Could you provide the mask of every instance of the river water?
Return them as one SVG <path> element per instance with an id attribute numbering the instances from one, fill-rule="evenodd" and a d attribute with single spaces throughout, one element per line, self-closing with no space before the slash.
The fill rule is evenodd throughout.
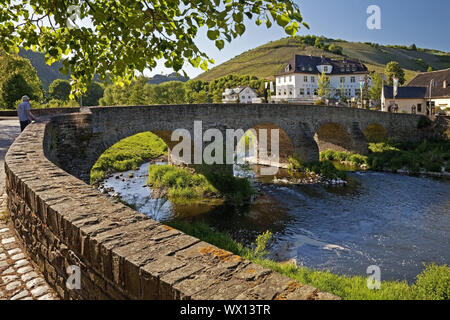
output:
<path id="1" fill-rule="evenodd" d="M 103 182 L 104 187 L 114 189 L 110 194 L 115 193 L 127 202 L 136 206 L 137 210 L 158 221 L 165 222 L 175 219 L 204 222 L 216 230 L 226 232 L 242 243 L 249 244 L 260 234 L 268 229 L 272 232 L 274 241 L 271 245 L 271 258 L 281 261 L 295 259 L 297 264 L 317 269 L 328 270 L 338 274 L 359 275 L 367 276 L 367 266 L 376 265 L 380 267 L 382 280 L 406 280 L 413 283 L 417 274 L 423 270 L 423 263 L 450 264 L 450 181 L 388 173 L 370 172 L 349 172 L 350 182 L 345 186 L 303 185 L 275 184 L 256 178 L 251 169 L 245 170 L 241 168 L 234 172 L 252 177 L 252 182 L 259 191 L 253 202 L 238 207 L 209 201 L 187 205 L 175 205 L 164 199 L 154 199 L 150 197 L 152 190 L 146 185 L 149 163 L 142 165 L 138 170 L 115 174 Z"/>

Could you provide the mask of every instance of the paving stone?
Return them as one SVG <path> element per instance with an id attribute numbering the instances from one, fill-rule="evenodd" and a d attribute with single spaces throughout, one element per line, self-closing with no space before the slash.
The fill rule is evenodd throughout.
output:
<path id="1" fill-rule="evenodd" d="M 28 266 L 23 267 L 17 270 L 17 273 L 22 274 L 24 274 L 33 270 L 33 268 L 32 267 L 28 265 Z"/>
<path id="2" fill-rule="evenodd" d="M 0 261 L 0 273 L 1 275 L 1 270 L 8 267 L 9 264 L 5 261 Z"/>
<path id="3" fill-rule="evenodd" d="M 8 255 L 12 256 L 13 255 L 19 253 L 21 253 L 22 252 L 20 248 L 16 248 L 8 251 Z"/>
<path id="4" fill-rule="evenodd" d="M 9 268 L 3 271 L 2 274 L 3 275 L 11 274 L 15 272 L 15 270 L 11 267 L 9 267 Z"/>
<path id="5" fill-rule="evenodd" d="M 2 254 L 4 253 L 0 254 L 0 261 L 5 260 L 7 256 L 5 255 L 7 254 Z"/>
<path id="6" fill-rule="evenodd" d="M 18 253 L 20 254 L 17 254 L 13 256 L 11 256 L 11 259 L 14 260 L 18 260 L 26 258 L 26 256 L 22 253 Z"/>
<path id="7" fill-rule="evenodd" d="M 39 276 L 36 272 L 32 271 L 30 272 L 25 274 L 21 276 L 22 281 L 26 282 L 30 280 L 38 277 Z"/>
<path id="8" fill-rule="evenodd" d="M 29 296 L 29 292 L 26 290 L 22 290 L 22 291 L 18 293 L 12 297 L 11 298 L 10 300 L 16 300 L 24 298 L 28 296 Z"/>
<path id="9" fill-rule="evenodd" d="M 39 297 L 43 295 L 48 293 L 49 289 L 50 288 L 46 285 L 44 285 L 36 288 L 31 291 L 32 295 L 36 297 Z"/>
<path id="10" fill-rule="evenodd" d="M 22 260 L 16 261 L 16 263 L 14 265 L 15 268 L 20 268 L 29 264 L 29 262 L 27 260 L 23 259 Z"/>
<path id="11" fill-rule="evenodd" d="M 0 229 L 0 233 L 3 233 L 9 231 L 9 229 L 7 228 L 2 228 L 4 229 Z"/>
<path id="12" fill-rule="evenodd" d="M 22 299 L 19 300 L 32 300 L 34 299 L 30 296 Z"/>
<path id="13" fill-rule="evenodd" d="M 44 295 L 38 298 L 38 300 L 52 300 L 56 299 L 50 294 L 47 294 L 45 295 Z"/>
<path id="14" fill-rule="evenodd" d="M 3 239 L 1 243 L 3 244 L 7 244 L 15 242 L 15 238 L 13 237 L 9 237 L 11 238 L 7 238 Z"/>
<path id="15" fill-rule="evenodd" d="M 10 283 L 5 287 L 6 291 L 12 291 L 17 289 L 21 286 L 21 282 L 19 281 L 15 281 Z"/>
<path id="16" fill-rule="evenodd" d="M 43 279 L 41 278 L 36 278 L 26 283 L 26 287 L 29 289 L 31 289 L 45 283 Z"/>
<path id="17" fill-rule="evenodd" d="M 13 281 L 18 279 L 19 277 L 16 275 L 10 275 L 6 276 L 3 276 L 2 279 L 4 285 L 5 283 L 5 285 Z"/>
<path id="18" fill-rule="evenodd" d="M 2 299 L 4 295 L 4 294 L 0 289 L 0 299 Z"/>

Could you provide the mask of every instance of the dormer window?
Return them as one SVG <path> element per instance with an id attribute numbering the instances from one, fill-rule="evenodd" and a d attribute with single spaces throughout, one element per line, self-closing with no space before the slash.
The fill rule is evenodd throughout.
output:
<path id="1" fill-rule="evenodd" d="M 328 66 L 324 66 L 323 70 L 324 72 L 328 72 Z"/>

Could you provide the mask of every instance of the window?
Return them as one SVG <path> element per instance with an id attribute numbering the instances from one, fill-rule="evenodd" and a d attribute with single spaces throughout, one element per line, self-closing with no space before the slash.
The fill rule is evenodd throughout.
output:
<path id="1" fill-rule="evenodd" d="M 287 95 L 286 89 L 284 89 L 284 95 Z"/>
<path id="2" fill-rule="evenodd" d="M 412 114 L 416 114 L 416 107 L 414 104 L 411 108 L 411 112 Z"/>
<path id="3" fill-rule="evenodd" d="M 350 97 L 351 95 L 351 89 L 346 89 L 346 96 Z"/>
<path id="4" fill-rule="evenodd" d="M 422 104 L 418 104 L 417 107 L 417 112 L 422 112 Z"/>
<path id="5" fill-rule="evenodd" d="M 314 83 L 315 81 L 315 77 L 313 76 L 311 76 L 311 82 Z"/>
<path id="6" fill-rule="evenodd" d="M 340 77 L 340 83 L 345 83 L 345 77 Z"/>
<path id="7" fill-rule="evenodd" d="M 292 76 L 289 76 L 289 82 L 293 81 L 292 80 Z"/>
<path id="8" fill-rule="evenodd" d="M 312 94 L 311 93 L 310 88 L 307 88 L 307 94 L 308 96 Z"/>
<path id="9" fill-rule="evenodd" d="M 281 91 L 278 91 L 278 95 L 281 96 Z"/>
<path id="10" fill-rule="evenodd" d="M 284 77 L 284 83 L 286 83 L 286 81 L 287 77 Z"/>
<path id="11" fill-rule="evenodd" d="M 314 91 L 314 95 L 317 96 L 318 94 L 318 89 L 315 88 Z"/>
<path id="12" fill-rule="evenodd" d="M 324 72 L 328 72 L 328 66 L 324 66 L 323 69 Z"/>
<path id="13" fill-rule="evenodd" d="M 308 77 L 306 76 L 304 76 L 304 82 L 308 82 Z"/>
<path id="14" fill-rule="evenodd" d="M 359 89 L 355 89 L 355 95 L 358 96 L 360 95 L 361 90 Z"/>
<path id="15" fill-rule="evenodd" d="M 305 89 L 304 88 L 300 88 L 300 95 L 302 95 L 302 97 L 305 93 Z"/>
<path id="16" fill-rule="evenodd" d="M 356 79 L 353 75 L 350 80 L 351 80 L 351 83 L 355 83 L 356 81 Z"/>

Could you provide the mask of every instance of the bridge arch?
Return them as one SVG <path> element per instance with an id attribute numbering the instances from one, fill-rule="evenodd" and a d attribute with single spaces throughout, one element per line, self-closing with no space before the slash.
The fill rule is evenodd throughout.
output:
<path id="1" fill-rule="evenodd" d="M 352 138 L 349 131 L 346 127 L 339 123 L 335 122 L 327 122 L 320 125 L 316 131 L 314 135 L 314 139 L 318 146 L 320 152 L 327 150 L 344 151 L 351 151 L 353 144 Z"/>

